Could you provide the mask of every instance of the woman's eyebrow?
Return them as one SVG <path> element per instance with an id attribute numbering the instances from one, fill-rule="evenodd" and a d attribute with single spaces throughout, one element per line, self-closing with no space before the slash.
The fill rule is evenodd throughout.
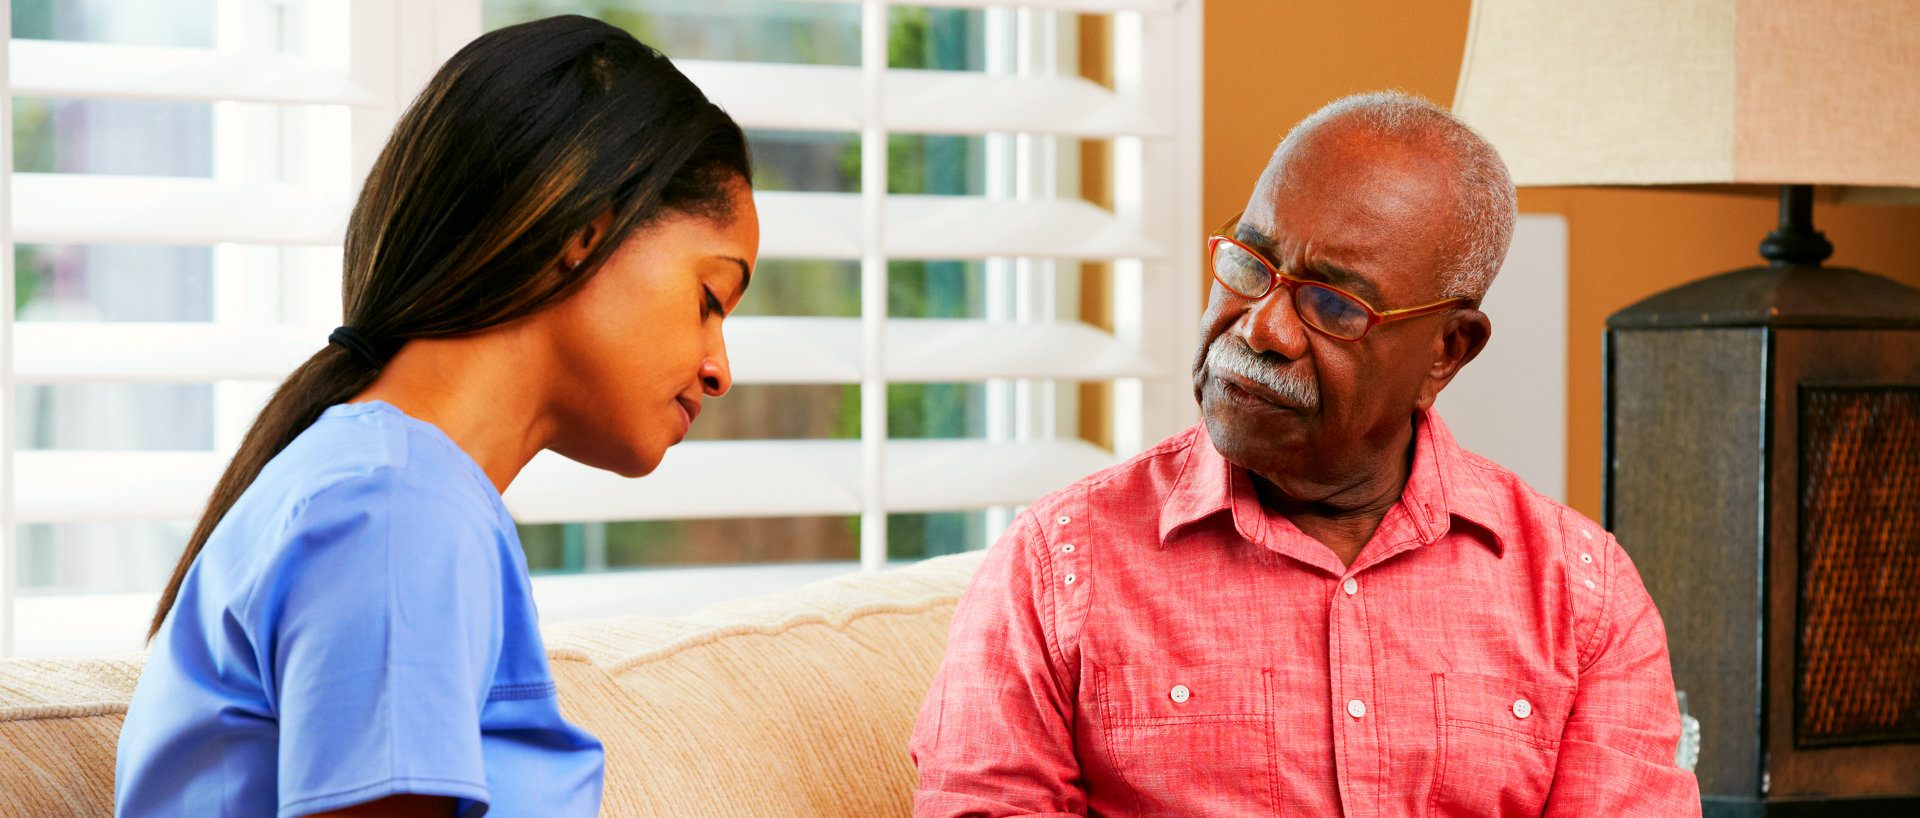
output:
<path id="1" fill-rule="evenodd" d="M 750 266 L 745 260 L 737 257 L 721 255 L 715 256 L 726 261 L 730 261 L 738 265 L 741 276 L 739 284 L 735 294 L 736 299 L 743 296 L 745 291 L 750 283 L 752 274 Z"/>

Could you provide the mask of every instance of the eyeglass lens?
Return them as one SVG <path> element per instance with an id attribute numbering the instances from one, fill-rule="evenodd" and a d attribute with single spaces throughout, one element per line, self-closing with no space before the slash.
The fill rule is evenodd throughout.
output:
<path id="1" fill-rule="evenodd" d="M 1335 290 L 1310 282 L 1295 281 L 1292 288 L 1294 304 L 1304 321 L 1323 332 L 1338 338 L 1352 340 L 1363 336 L 1369 327 L 1368 310 L 1350 297 Z M 1214 273 L 1224 286 L 1245 297 L 1259 297 L 1265 294 L 1272 279 L 1268 268 L 1262 261 L 1234 243 L 1222 241 L 1217 244 L 1213 260 Z"/>

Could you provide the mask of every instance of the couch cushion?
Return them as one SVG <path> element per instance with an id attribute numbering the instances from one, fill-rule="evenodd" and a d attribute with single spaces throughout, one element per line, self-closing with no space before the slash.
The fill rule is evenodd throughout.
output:
<path id="1" fill-rule="evenodd" d="M 953 608 L 982 555 L 968 554 L 930 560 L 900 571 L 847 576 L 789 592 L 716 605 L 679 619 L 631 618 L 560 624 L 546 632 L 564 714 L 593 731 L 607 747 L 607 781 L 603 816 L 910 816 L 914 771 L 906 748 L 912 725 L 943 652 Z"/>
<path id="2" fill-rule="evenodd" d="M 139 654 L 97 659 L 19 660 L 0 662 L 0 816 L 111 816 L 115 754 L 118 733 L 143 661 Z"/>
<path id="3" fill-rule="evenodd" d="M 939 662 L 953 609 L 983 554 L 971 553 L 929 560 L 897 571 L 846 576 L 781 593 L 723 603 L 677 619 L 636 617 L 562 623 L 543 629 L 565 716 L 597 735 L 608 749 L 603 816 L 909 816 L 914 775 L 906 747 L 913 721 Z M 110 816 L 114 753 L 120 726 L 141 665 L 141 656 L 88 659 L 0 661 L 0 816 Z"/>

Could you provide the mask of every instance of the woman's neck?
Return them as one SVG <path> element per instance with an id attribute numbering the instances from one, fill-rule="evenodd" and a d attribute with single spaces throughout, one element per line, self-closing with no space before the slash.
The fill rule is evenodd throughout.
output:
<path id="1" fill-rule="evenodd" d="M 481 467 L 497 490 L 503 494 L 524 466 L 553 439 L 556 429 L 541 373 L 551 371 L 539 362 L 542 353 L 532 335 L 504 327 L 461 337 L 411 340 L 388 362 L 374 383 L 349 402 L 384 401 L 414 418 L 435 425 Z"/>

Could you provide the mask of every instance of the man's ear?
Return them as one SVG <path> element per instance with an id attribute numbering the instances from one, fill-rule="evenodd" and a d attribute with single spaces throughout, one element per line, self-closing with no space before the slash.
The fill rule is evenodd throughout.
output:
<path id="1" fill-rule="evenodd" d="M 1449 314 L 1433 346 L 1433 358 L 1420 392 L 1417 408 L 1428 409 L 1459 370 L 1476 357 L 1483 350 L 1491 335 L 1491 323 L 1489 318 L 1478 309 L 1464 308 Z"/>

